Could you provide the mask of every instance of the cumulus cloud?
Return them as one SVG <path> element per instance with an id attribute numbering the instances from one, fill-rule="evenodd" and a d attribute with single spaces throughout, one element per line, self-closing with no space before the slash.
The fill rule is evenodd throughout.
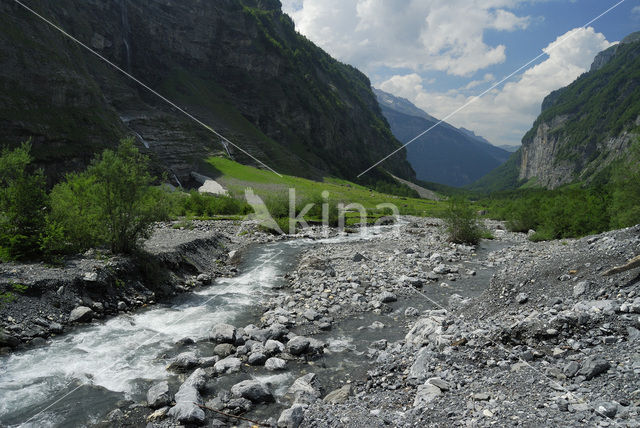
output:
<path id="1" fill-rule="evenodd" d="M 527 28 L 531 18 L 524 16 L 518 16 L 510 10 L 524 0 L 286 0 L 282 0 L 284 10 L 292 16 L 299 31 L 341 60 L 358 65 L 368 72 L 378 66 L 409 69 L 416 72 L 436 70 L 459 76 L 468 76 L 486 67 L 505 62 L 505 45 L 489 45 L 484 41 L 485 30 L 510 31 Z"/>
<path id="2" fill-rule="evenodd" d="M 472 129 L 497 144 L 517 144 L 539 114 L 542 100 L 549 92 L 569 84 L 587 70 L 596 54 L 612 45 L 603 34 L 595 32 L 592 27 L 574 29 L 559 37 L 544 49 L 547 58 L 504 85 L 489 92 L 483 97 L 475 100 L 462 110 L 446 120 L 454 125 Z M 485 83 L 488 88 L 494 77 L 486 74 L 483 81 L 472 82 L 465 87 L 447 92 L 430 92 L 425 89 L 419 75 L 413 74 L 393 76 L 379 85 L 381 89 L 409 99 L 418 106 L 436 117 L 444 118 L 474 98 L 468 95 L 468 89 Z M 485 89 L 480 87 L 476 92 L 480 92 Z"/>

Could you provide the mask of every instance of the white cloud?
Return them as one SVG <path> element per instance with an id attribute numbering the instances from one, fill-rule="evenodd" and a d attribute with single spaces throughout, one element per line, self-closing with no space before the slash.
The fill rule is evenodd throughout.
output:
<path id="1" fill-rule="evenodd" d="M 539 114 L 542 100 L 549 92 L 569 84 L 587 70 L 596 54 L 612 45 L 601 33 L 597 33 L 591 27 L 574 29 L 559 38 L 544 49 L 548 56 L 544 61 L 528 69 L 517 78 L 489 92 L 482 98 L 475 101 L 446 121 L 473 130 L 496 144 L 517 144 Z M 439 118 L 444 118 L 474 98 L 466 95 L 470 85 L 476 86 L 493 80 L 493 76 L 486 75 L 483 82 L 472 82 L 464 89 L 445 92 L 430 92 L 425 90 L 418 74 L 411 74 L 403 76 L 394 76 L 379 85 L 385 91 L 407 98 L 429 113 Z"/>
<path id="2" fill-rule="evenodd" d="M 341 60 L 355 64 L 367 71 L 381 65 L 392 68 L 407 68 L 413 71 L 437 70 L 460 76 L 468 76 L 479 70 L 505 61 L 505 46 L 499 44 L 491 46 L 484 41 L 484 30 L 511 31 L 527 28 L 530 18 L 518 16 L 511 11 L 521 0 L 286 0 L 282 0 L 284 10 L 292 16 L 299 31 Z"/>

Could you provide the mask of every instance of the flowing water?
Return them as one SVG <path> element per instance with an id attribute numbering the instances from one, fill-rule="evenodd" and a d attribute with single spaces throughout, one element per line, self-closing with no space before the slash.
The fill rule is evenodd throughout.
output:
<path id="1" fill-rule="evenodd" d="M 50 426 L 85 426 L 101 420 L 123 400 L 143 401 L 148 387 L 160 380 L 168 380 L 176 389 L 179 384 L 178 377 L 166 371 L 167 357 L 179 353 L 176 342 L 186 337 L 196 340 L 207 338 L 210 327 L 221 322 L 242 326 L 255 322 L 260 316 L 256 303 L 285 284 L 284 274 L 293 268 L 296 259 L 306 246 L 322 242 L 343 242 L 374 238 L 387 230 L 370 228 L 368 234 L 343 236 L 317 241 L 302 239 L 257 246 L 247 252 L 239 269 L 242 274 L 236 277 L 217 279 L 213 285 L 196 292 L 180 296 L 170 302 L 130 315 L 122 315 L 103 322 L 78 328 L 71 333 L 53 339 L 46 346 L 16 353 L 0 358 L 0 425 L 45 427 Z M 405 324 L 397 322 L 408 303 L 422 310 L 430 306 L 427 299 L 394 303 L 394 312 L 386 315 L 366 314 L 337 324 L 332 331 L 317 337 L 330 344 L 324 357 L 313 363 L 292 363 L 286 373 L 272 374 L 253 367 L 242 373 L 213 379 L 207 387 L 210 392 L 228 388 L 238 381 L 249 378 L 259 379 L 271 385 L 277 396 L 281 397 L 294 378 L 310 371 L 316 372 L 327 389 L 340 385 L 344 381 L 361 376 L 366 372 L 365 355 L 368 345 L 382 335 L 389 341 L 400 339 L 405 333 Z M 255 415 L 267 417 L 274 414 L 284 406 L 283 402 L 257 411 Z M 456 290 L 438 290 L 432 297 L 439 301 Z M 382 332 L 369 329 L 373 321 L 380 321 L 388 327 Z M 198 348 L 205 351 L 210 345 L 203 341 Z"/>

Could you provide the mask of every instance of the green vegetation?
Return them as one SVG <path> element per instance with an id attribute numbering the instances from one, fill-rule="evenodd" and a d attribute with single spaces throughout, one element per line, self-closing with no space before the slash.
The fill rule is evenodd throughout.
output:
<path id="1" fill-rule="evenodd" d="M 82 173 L 69 175 L 65 181 L 54 187 L 51 196 L 53 221 L 61 225 L 65 235 L 70 238 L 68 243 L 76 249 L 102 244 L 107 244 L 113 252 L 130 253 L 136 249 L 141 239 L 149 235 L 151 225 L 154 221 L 168 217 L 168 204 L 163 191 L 151 186 L 153 178 L 148 171 L 148 158 L 140 153 L 134 145 L 133 139 L 124 139 L 116 151 L 106 150 L 94 160 L 88 169 Z"/>
<path id="2" fill-rule="evenodd" d="M 45 188 L 45 179 L 42 170 L 32 171 L 31 165 L 30 143 L 25 143 L 13 150 L 5 148 L 0 155 L 0 259 L 6 260 L 31 258 L 38 255 L 42 246 L 46 220 L 46 210 L 48 199 Z"/>
<path id="3" fill-rule="evenodd" d="M 611 177 L 587 187 L 576 184 L 563 187 L 555 190 L 537 189 L 522 189 L 494 194 L 479 201 L 478 206 L 487 210 L 490 217 L 506 221 L 510 230 L 525 233 L 533 229 L 536 233 L 530 238 L 535 241 L 579 237 L 617 228 L 632 226 L 640 223 L 640 141 L 636 141 L 631 147 L 626 158 L 612 165 L 610 169 Z"/>
<path id="4" fill-rule="evenodd" d="M 550 123 L 553 118 L 567 116 L 568 120 L 559 128 L 551 132 L 563 136 L 568 143 L 560 148 L 557 161 L 574 159 L 580 153 L 591 153 L 597 157 L 597 144 L 609 137 L 618 135 L 640 115 L 640 87 L 637 83 L 640 79 L 640 43 L 628 43 L 619 46 L 613 59 L 597 72 L 584 74 L 570 85 L 553 94 L 553 100 L 547 103 L 546 108 L 537 119 L 532 128 L 523 138 L 523 142 L 532 140 L 539 125 L 545 122 Z"/>
<path id="5" fill-rule="evenodd" d="M 465 199 L 461 197 L 452 197 L 449 201 L 447 211 L 445 212 L 444 219 L 449 241 L 453 243 L 475 245 L 480 241 L 480 239 L 487 235 L 483 230 L 478 223 L 478 216 L 473 206 Z"/>
<path id="6" fill-rule="evenodd" d="M 208 159 L 209 164 L 216 170 L 219 175 L 216 179 L 230 192 L 232 196 L 243 197 L 245 189 L 252 188 L 256 195 L 260 196 L 267 205 L 271 204 L 270 209 L 277 210 L 278 214 L 288 215 L 288 189 L 295 189 L 297 202 L 299 207 L 303 206 L 302 201 L 310 202 L 315 201 L 319 204 L 322 200 L 321 192 L 328 192 L 329 205 L 334 206 L 340 203 L 348 204 L 355 203 L 361 204 L 370 213 L 375 213 L 379 204 L 392 203 L 397 205 L 401 214 L 421 216 L 441 216 L 447 207 L 445 203 L 430 200 L 385 194 L 361 185 L 337 178 L 325 178 L 322 182 L 286 175 L 280 177 L 269 171 L 263 170 L 240 164 L 225 158 L 215 157 Z M 275 208 L 274 205 L 280 205 L 282 208 Z"/>

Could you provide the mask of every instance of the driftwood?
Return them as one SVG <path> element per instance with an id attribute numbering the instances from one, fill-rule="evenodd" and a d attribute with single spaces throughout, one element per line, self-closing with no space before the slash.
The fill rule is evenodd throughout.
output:
<path id="1" fill-rule="evenodd" d="M 624 265 L 615 267 L 607 271 L 602 275 L 604 276 L 609 276 L 618 273 L 624 272 L 635 268 L 640 267 L 640 255 L 637 256 L 627 261 L 628 262 Z"/>

